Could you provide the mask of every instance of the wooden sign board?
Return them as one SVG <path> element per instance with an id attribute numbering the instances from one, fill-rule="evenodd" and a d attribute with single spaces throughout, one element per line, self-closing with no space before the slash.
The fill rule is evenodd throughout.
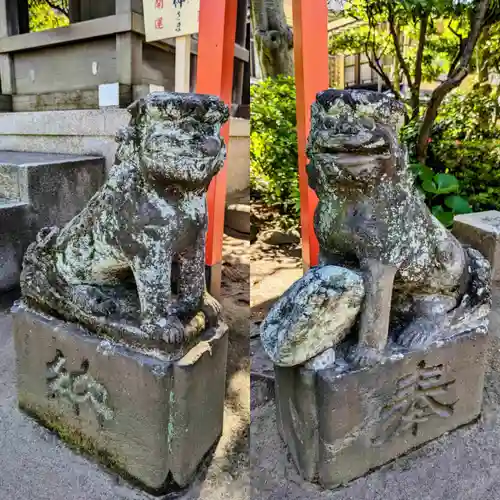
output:
<path id="1" fill-rule="evenodd" d="M 190 35 L 198 32 L 199 28 L 199 18 L 200 0 L 143 0 L 143 4 L 145 28 L 145 37 L 148 42 Z"/>
<path id="2" fill-rule="evenodd" d="M 327 0 L 328 11 L 329 10 L 335 12 L 341 12 L 344 8 L 345 0 Z"/>

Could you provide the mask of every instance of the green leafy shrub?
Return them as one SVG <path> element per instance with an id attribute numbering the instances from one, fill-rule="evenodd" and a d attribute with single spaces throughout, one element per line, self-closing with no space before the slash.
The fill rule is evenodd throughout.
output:
<path id="1" fill-rule="evenodd" d="M 428 167 L 419 163 L 413 163 L 411 167 L 417 179 L 417 186 L 424 195 L 429 206 L 434 216 L 446 227 L 452 227 L 454 216 L 458 214 L 471 213 L 472 209 L 467 199 L 457 194 L 460 190 L 460 186 L 459 182 L 455 176 L 447 173 L 436 173 Z"/>
<path id="2" fill-rule="evenodd" d="M 418 183 L 426 196 L 426 201 L 433 210 L 440 205 L 446 213 L 455 208 L 455 214 L 467 209 L 464 203 L 454 198 L 456 204 L 451 207 L 446 202 L 442 195 L 447 193 L 434 193 L 425 189 L 430 187 L 430 183 L 423 184 L 432 175 L 441 174 L 453 176 L 457 182 L 453 190 L 453 195 L 467 200 L 473 210 L 478 211 L 495 209 L 500 210 L 500 111 L 498 91 L 493 90 L 490 85 L 476 85 L 470 92 L 453 92 L 442 106 L 431 135 L 426 165 L 428 170 L 423 170 L 421 165 L 416 164 L 414 168 L 418 177 Z M 414 152 L 419 122 L 412 122 L 402 131 L 402 137 L 409 147 L 410 158 L 414 159 Z M 439 218 L 446 225 L 450 225 L 450 214 L 441 214 Z"/>
<path id="3" fill-rule="evenodd" d="M 453 173 L 460 182 L 462 194 L 467 197 L 474 210 L 479 211 L 496 209 L 500 211 L 500 144 L 498 140 L 468 141 L 458 144 L 454 141 L 447 141 L 443 140 L 435 144 L 432 151 L 436 162 L 440 169 Z"/>
<path id="4" fill-rule="evenodd" d="M 251 163 L 250 178 L 253 197 L 261 198 L 266 205 L 278 208 L 282 214 L 289 217 L 294 221 L 298 221 L 300 210 L 297 155 L 296 112 L 295 105 L 296 99 L 294 78 L 290 77 L 280 76 L 274 79 L 267 79 L 251 87 L 251 140 L 250 153 Z"/>

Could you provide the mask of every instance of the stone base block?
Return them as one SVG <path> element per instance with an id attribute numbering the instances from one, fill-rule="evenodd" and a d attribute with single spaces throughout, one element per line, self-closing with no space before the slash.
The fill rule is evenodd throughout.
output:
<path id="1" fill-rule="evenodd" d="M 423 351 L 394 356 L 385 362 L 372 368 L 341 373 L 332 369 L 313 372 L 300 367 L 291 368 L 275 367 L 276 383 L 277 418 L 279 431 L 290 451 L 296 465 L 305 479 L 318 482 L 326 488 L 333 488 L 361 476 L 422 444 L 475 419 L 481 410 L 487 340 L 486 332 L 477 330 Z"/>
<path id="2" fill-rule="evenodd" d="M 218 439 L 222 431 L 227 350 L 227 328 L 223 325 L 207 331 L 199 343 L 180 360 L 169 360 L 157 351 L 145 351 L 91 335 L 78 326 L 36 312 L 19 302 L 13 309 L 14 338 L 17 356 L 18 394 L 20 407 L 78 449 L 96 456 L 103 464 L 154 493 L 162 493 L 178 486 L 186 486 L 192 479 L 199 465 Z"/>

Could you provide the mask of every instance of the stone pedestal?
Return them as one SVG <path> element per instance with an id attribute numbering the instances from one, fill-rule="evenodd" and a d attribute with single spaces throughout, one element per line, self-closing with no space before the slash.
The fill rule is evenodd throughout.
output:
<path id="1" fill-rule="evenodd" d="M 154 493 L 168 491 L 173 485 L 184 486 L 190 482 L 200 463 L 216 442 L 222 431 L 227 350 L 227 328 L 221 324 L 218 328 L 207 331 L 200 342 L 180 360 L 169 360 L 156 351 L 137 349 L 92 335 L 80 327 L 33 311 L 20 302 L 13 310 L 15 344 L 17 356 L 18 390 L 20 407 L 78 449 L 93 455 L 103 464 Z"/>
<path id="2" fill-rule="evenodd" d="M 383 363 L 370 368 L 342 373 L 331 369 L 310 372 L 302 367 L 284 368 L 275 366 L 278 428 L 299 470 L 305 479 L 313 481 L 318 480 L 324 487 L 331 488 L 355 479 L 424 443 L 475 419 L 480 414 L 484 379 L 487 334 L 485 330 L 476 330 L 422 351 L 396 354 Z"/>

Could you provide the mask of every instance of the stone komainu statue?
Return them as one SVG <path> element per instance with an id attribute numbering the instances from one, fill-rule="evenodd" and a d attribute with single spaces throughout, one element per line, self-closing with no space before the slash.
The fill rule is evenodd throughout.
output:
<path id="1" fill-rule="evenodd" d="M 130 105 L 131 123 L 118 133 L 117 140 L 119 144 L 115 163 L 104 186 L 96 193 L 82 212 L 61 229 L 55 227 L 43 229 L 28 249 L 24 259 L 21 281 L 22 295 L 31 306 L 79 323 L 93 331 L 167 348 L 169 344 L 182 344 L 189 332 L 217 322 L 221 306 L 206 292 L 204 259 L 207 224 L 206 192 L 211 180 L 223 166 L 226 149 L 220 134 L 221 127 L 228 119 L 228 108 L 215 96 L 161 92 L 152 94 Z M 172 286 L 172 268 L 174 261 L 178 269 L 175 295 Z"/>
<path id="2" fill-rule="evenodd" d="M 339 91 L 331 89 L 318 94 L 312 109 L 311 130 L 308 145 L 308 175 L 310 185 L 318 195 L 319 203 L 315 214 L 314 225 L 320 248 L 320 266 L 313 269 L 291 287 L 274 307 L 261 327 L 263 346 L 277 364 L 290 365 L 299 364 L 339 344 L 356 332 L 359 337 L 347 360 L 357 365 L 370 365 L 382 359 L 389 341 L 394 340 L 405 348 L 422 348 L 431 343 L 486 324 L 490 307 L 489 264 L 479 252 L 463 247 L 430 212 L 421 196 L 414 188 L 414 179 L 409 169 L 405 148 L 399 143 L 398 134 L 404 119 L 403 105 L 384 94 L 363 90 Z"/>

